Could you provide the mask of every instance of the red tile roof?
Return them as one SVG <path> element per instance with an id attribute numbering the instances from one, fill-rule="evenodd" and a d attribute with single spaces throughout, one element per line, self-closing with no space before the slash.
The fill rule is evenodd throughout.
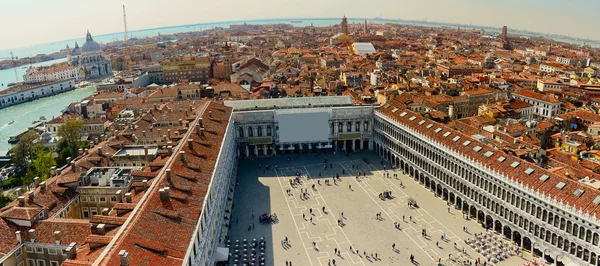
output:
<path id="1" fill-rule="evenodd" d="M 600 196 L 600 191 L 594 189 L 583 185 L 576 181 L 555 174 L 543 168 L 529 162 L 492 148 L 485 144 L 480 142 L 461 132 L 452 129 L 445 125 L 434 122 L 425 118 L 418 114 L 404 108 L 402 103 L 392 99 L 388 108 L 382 107 L 378 108 L 377 112 L 381 113 L 400 124 L 411 128 L 426 138 L 436 142 L 441 147 L 445 147 L 453 150 L 488 169 L 508 178 L 534 191 L 538 191 L 545 196 L 554 198 L 558 201 L 582 210 L 592 216 L 600 217 L 600 208 L 592 202 L 597 196 Z M 576 189 L 580 189 L 584 191 L 583 195 L 579 197 L 574 196 L 573 193 Z M 561 190 L 555 188 L 556 184 L 560 182 L 565 183 L 565 187 Z M 456 142 L 452 141 L 453 136 L 461 136 L 460 141 Z M 530 168 L 534 170 L 529 176 L 524 171 Z M 543 175 L 547 175 L 548 179 L 544 182 L 539 179 Z M 478 152 L 472 149 L 477 145 L 483 148 Z M 490 157 L 481 156 L 489 151 L 493 153 Z M 518 166 L 514 168 L 510 165 L 514 162 L 520 162 Z M 470 140 L 471 144 L 464 146 L 463 144 L 465 140 Z M 400 109 L 393 113 L 391 107 L 395 107 Z M 445 132 L 452 132 L 447 137 L 443 136 Z M 502 162 L 497 159 L 501 157 L 507 158 Z M 436 133 L 436 128 L 441 128 L 442 130 Z M 425 120 L 425 123 L 419 124 L 420 120 Z M 406 111 L 406 116 L 399 116 Z M 427 124 L 432 124 L 432 127 L 427 128 Z M 410 120 L 413 115 L 416 119 Z"/>
<path id="2" fill-rule="evenodd" d="M 125 250 L 129 253 L 131 265 L 179 265 L 184 257 L 201 213 L 203 199 L 206 194 L 214 169 L 220 146 L 231 114 L 231 109 L 214 102 L 206 103 L 207 109 L 202 113 L 204 127 L 206 132 L 204 137 L 198 136 L 194 131 L 190 131 L 189 139 L 194 139 L 194 143 L 191 149 L 187 144 L 178 146 L 185 154 L 185 162 L 181 160 L 179 156 L 174 156 L 170 163 L 171 175 L 171 181 L 167 181 L 166 177 L 161 174 L 148 191 L 146 199 L 140 203 L 139 211 L 131 212 L 131 221 L 125 226 L 126 230 L 119 235 L 116 244 L 106 247 L 110 249 L 107 256 L 101 260 L 101 265 L 119 265 L 119 257 L 117 253 L 121 250 Z M 179 200 L 174 197 L 168 202 L 160 201 L 158 190 L 164 187 L 171 187 L 171 195 L 183 194 L 194 198 L 194 200 Z M 184 177 L 183 176 L 193 175 L 197 178 L 191 180 Z M 192 169 L 188 165 L 200 167 L 200 171 Z M 208 116 L 208 110 L 212 111 L 212 117 Z M 203 145 L 199 142 L 212 144 L 209 146 Z M 165 234 L 166 227 L 170 233 Z M 201 154 L 204 156 L 198 156 L 194 154 Z"/>

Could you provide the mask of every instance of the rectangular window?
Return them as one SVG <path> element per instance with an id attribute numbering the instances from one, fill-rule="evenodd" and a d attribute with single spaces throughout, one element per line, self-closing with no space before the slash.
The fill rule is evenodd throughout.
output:
<path id="1" fill-rule="evenodd" d="M 352 130 L 352 122 L 347 122 L 346 132 L 351 132 Z"/>
<path id="2" fill-rule="evenodd" d="M 82 202 L 87 202 L 88 201 L 88 197 L 86 196 L 82 196 L 81 199 Z"/>
<path id="3" fill-rule="evenodd" d="M 101 197 L 99 198 L 101 202 L 105 202 L 106 200 L 106 198 L 105 197 Z"/>
<path id="4" fill-rule="evenodd" d="M 366 121 L 362 124 L 364 124 L 364 131 L 368 131 L 369 129 L 369 122 Z"/>
<path id="5" fill-rule="evenodd" d="M 59 266 L 59 262 L 55 261 L 50 261 L 50 266 Z"/>
<path id="6" fill-rule="evenodd" d="M 89 199 L 90 202 L 95 202 L 96 201 L 95 196 L 90 196 Z"/>
<path id="7" fill-rule="evenodd" d="M 40 247 L 35 247 L 35 253 L 38 253 L 43 254 L 44 252 L 44 248 Z"/>
<path id="8" fill-rule="evenodd" d="M 39 259 L 37 261 L 37 266 L 46 266 L 46 264 L 45 260 Z"/>
<path id="9" fill-rule="evenodd" d="M 338 124 L 338 133 L 344 132 L 343 131 L 343 124 L 344 123 L 340 122 Z"/>
<path id="10" fill-rule="evenodd" d="M 98 214 L 97 212 L 97 208 L 95 207 L 91 207 L 90 210 L 91 215 L 94 216 L 92 215 L 96 215 Z"/>
<path id="11" fill-rule="evenodd" d="M 50 254 L 54 255 L 58 254 L 57 250 L 53 248 L 48 248 L 48 254 Z"/>
<path id="12" fill-rule="evenodd" d="M 83 207 L 82 210 L 82 211 L 83 218 L 87 218 L 85 219 L 89 218 L 89 209 L 87 207 Z"/>
<path id="13" fill-rule="evenodd" d="M 355 125 L 355 131 L 358 132 L 360 131 L 360 122 L 356 122 Z"/>

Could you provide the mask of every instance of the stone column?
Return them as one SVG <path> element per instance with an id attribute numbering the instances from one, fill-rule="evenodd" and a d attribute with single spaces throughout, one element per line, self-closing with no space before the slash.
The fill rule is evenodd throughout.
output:
<path id="1" fill-rule="evenodd" d="M 364 148 L 364 140 L 362 139 L 360 139 L 360 150 L 362 151 Z"/>
<path id="2" fill-rule="evenodd" d="M 249 157 L 250 152 L 249 154 L 249 148 L 247 144 L 245 147 L 245 153 L 246 157 Z"/>
<path id="3" fill-rule="evenodd" d="M 334 148 L 334 152 L 335 150 L 337 153 L 338 149 L 337 141 L 333 141 L 332 144 Z"/>
<path id="4" fill-rule="evenodd" d="M 257 156 L 259 155 L 258 150 L 258 145 L 253 145 L 254 149 L 254 155 Z"/>
<path id="5" fill-rule="evenodd" d="M 264 146 L 263 144 L 263 154 L 266 155 L 268 154 L 267 147 L 266 143 Z"/>
<path id="6" fill-rule="evenodd" d="M 369 139 L 369 150 L 373 150 L 373 140 L 371 139 Z"/>
<path id="7" fill-rule="evenodd" d="M 240 157 L 241 154 L 240 153 L 239 147 L 237 150 L 237 157 Z"/>
<path id="8" fill-rule="evenodd" d="M 356 151 L 356 142 L 355 141 L 357 140 L 351 140 L 352 142 L 352 151 Z"/>
<path id="9" fill-rule="evenodd" d="M 277 155 L 276 152 L 277 148 L 276 150 L 277 146 L 275 144 L 271 145 L 273 146 L 273 155 Z"/>

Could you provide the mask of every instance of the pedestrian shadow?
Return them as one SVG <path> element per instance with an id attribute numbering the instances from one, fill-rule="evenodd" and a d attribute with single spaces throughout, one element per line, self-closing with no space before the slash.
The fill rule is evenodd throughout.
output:
<path id="1" fill-rule="evenodd" d="M 412 264 L 416 265 L 420 265 L 420 263 L 416 261 L 413 261 Z"/>

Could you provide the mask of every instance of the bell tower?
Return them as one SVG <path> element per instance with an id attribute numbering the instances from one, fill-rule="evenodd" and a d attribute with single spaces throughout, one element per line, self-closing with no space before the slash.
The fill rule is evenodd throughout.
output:
<path id="1" fill-rule="evenodd" d="M 341 24 L 342 32 L 343 33 L 347 35 L 349 34 L 348 29 L 348 24 L 347 19 L 344 14 L 344 18 L 343 16 Z"/>

